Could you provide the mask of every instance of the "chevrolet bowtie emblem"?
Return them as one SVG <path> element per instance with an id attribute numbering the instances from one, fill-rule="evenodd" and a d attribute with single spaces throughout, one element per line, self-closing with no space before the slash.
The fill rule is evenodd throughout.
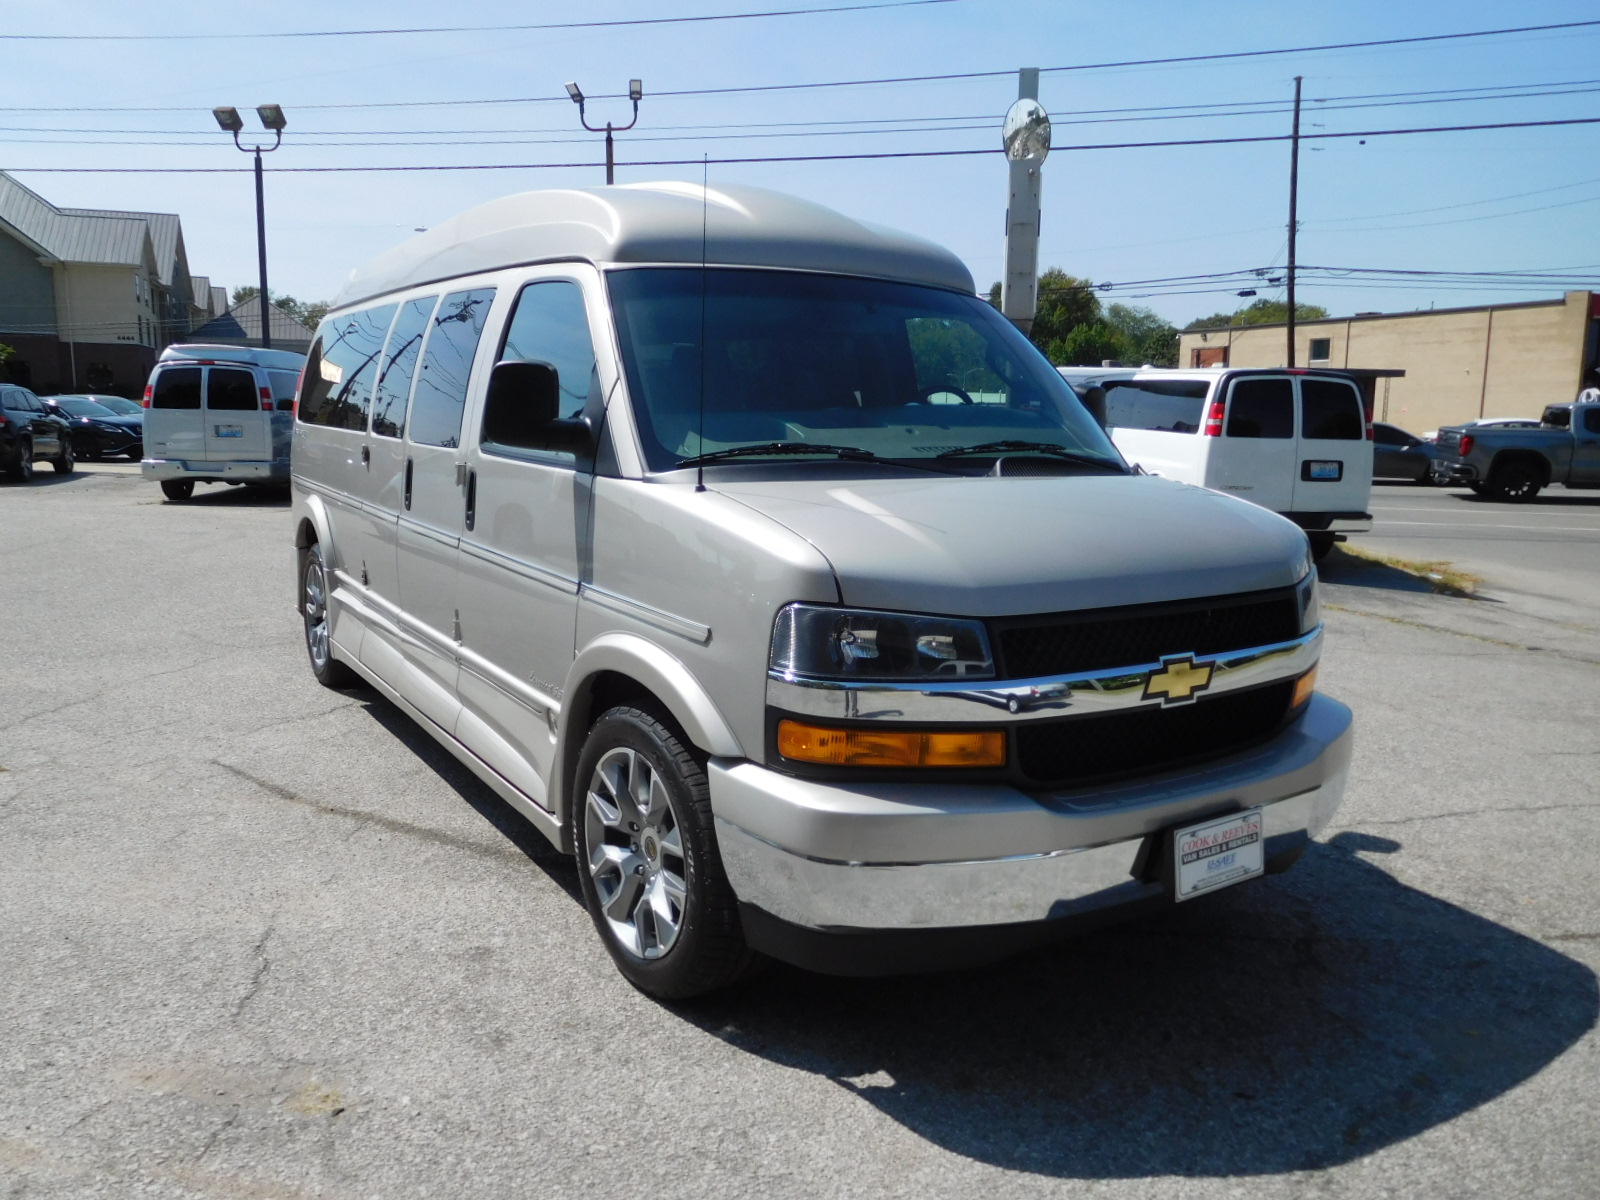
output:
<path id="1" fill-rule="evenodd" d="M 1162 667 L 1149 674 L 1142 699 L 1160 698 L 1164 706 L 1191 700 L 1210 685 L 1215 667 L 1209 663 L 1197 664 L 1191 654 L 1162 659 Z"/>

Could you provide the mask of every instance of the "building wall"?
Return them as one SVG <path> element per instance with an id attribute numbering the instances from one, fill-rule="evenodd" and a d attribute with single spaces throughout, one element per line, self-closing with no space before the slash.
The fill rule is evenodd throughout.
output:
<path id="1" fill-rule="evenodd" d="M 1376 416 L 1418 433 L 1481 416 L 1538 416 L 1547 403 L 1571 400 L 1579 389 L 1591 338 L 1592 292 L 1571 292 L 1563 300 L 1472 309 L 1422 312 L 1308 322 L 1296 326 L 1296 360 L 1298 365 L 1323 365 L 1310 359 L 1311 340 L 1325 338 L 1331 344 L 1326 366 L 1404 369 L 1405 377 L 1377 382 Z M 1190 365 L 1196 351 L 1213 352 L 1219 345 L 1228 348 L 1227 366 L 1276 367 L 1285 363 L 1285 326 L 1273 325 L 1184 333 L 1180 343 L 1180 364 Z"/>
<path id="2" fill-rule="evenodd" d="M 52 271 L 38 261 L 37 252 L 10 236 L 0 232 L 0 332 L 47 334 L 54 332 L 55 306 Z M 7 344 L 14 344 L 10 340 L 0 337 Z"/>
<path id="3" fill-rule="evenodd" d="M 56 293 L 58 326 L 63 340 L 114 345 L 143 345 L 153 343 L 154 309 L 140 297 L 139 270 L 128 266 L 107 266 L 75 263 L 58 266 Z"/>

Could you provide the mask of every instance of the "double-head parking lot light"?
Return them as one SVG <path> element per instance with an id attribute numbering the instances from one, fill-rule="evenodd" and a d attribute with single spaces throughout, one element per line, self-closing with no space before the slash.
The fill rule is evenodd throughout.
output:
<path id="1" fill-rule="evenodd" d="M 613 132 L 631 129 L 637 124 L 639 103 L 643 96 L 641 79 L 630 79 L 628 97 L 632 104 L 632 118 L 626 126 L 616 126 L 608 121 L 603 128 L 606 138 L 606 184 L 614 184 L 614 157 Z M 589 125 L 586 118 L 586 98 L 577 83 L 568 81 L 565 85 L 569 97 L 579 107 L 580 121 L 584 128 L 592 132 L 600 132 L 602 127 Z"/>
<path id="2" fill-rule="evenodd" d="M 264 195 L 262 154 L 276 150 L 281 142 L 286 120 L 282 107 L 276 104 L 264 104 L 257 107 L 258 117 L 264 129 L 273 133 L 275 140 L 271 146 L 255 145 L 246 148 L 239 139 L 244 125 L 238 110 L 230 105 L 213 108 L 213 116 L 222 130 L 231 134 L 237 149 L 254 155 L 259 280 L 259 299 L 261 322 L 261 347 L 268 350 L 271 346 L 270 315 L 264 217 Z"/>

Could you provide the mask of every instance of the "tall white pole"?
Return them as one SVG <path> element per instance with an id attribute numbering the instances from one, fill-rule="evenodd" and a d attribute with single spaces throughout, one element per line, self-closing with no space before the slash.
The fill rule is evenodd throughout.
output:
<path id="1" fill-rule="evenodd" d="M 1025 333 L 1031 328 L 1037 309 L 1038 244 L 1041 216 L 1042 162 L 1010 159 L 1009 164 L 1009 196 L 1006 220 L 1005 269 L 1002 286 L 1001 312 Z M 1037 100 L 1039 71 L 1035 68 L 1019 69 L 1018 100 Z"/>

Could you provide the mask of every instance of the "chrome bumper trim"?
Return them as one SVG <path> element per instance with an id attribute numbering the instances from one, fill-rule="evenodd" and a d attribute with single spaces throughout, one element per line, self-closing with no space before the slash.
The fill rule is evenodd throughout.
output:
<path id="1" fill-rule="evenodd" d="M 1146 837 L 1182 821 L 1260 804 L 1264 808 L 1269 856 L 1302 845 L 1326 827 L 1343 796 L 1352 749 L 1351 712 L 1338 702 L 1318 695 L 1302 717 L 1270 743 L 1244 754 L 1167 775 L 1126 782 L 1115 789 L 1033 797 L 1000 785 L 826 785 L 781 775 L 754 764 L 715 759 L 710 763 L 711 796 L 721 859 L 737 897 L 785 921 L 816 930 L 937 929 L 1045 920 L 1111 907 L 1159 894 L 1159 886 L 1133 878 L 1131 871 Z"/>
<path id="2" fill-rule="evenodd" d="M 290 478 L 290 466 L 288 461 L 173 460 L 145 458 L 140 463 L 142 477 L 151 481 L 186 479 L 225 481 L 231 479 L 254 481 L 289 482 Z"/>
<path id="3" fill-rule="evenodd" d="M 974 681 L 956 680 L 927 683 L 861 683 L 811 680 L 769 673 L 767 704 L 798 715 L 850 720 L 879 720 L 905 722 L 1011 723 L 1065 716 L 1090 716 L 1164 703 L 1159 697 L 1146 699 L 1146 681 L 1164 664 L 1157 662 L 1093 672 L 1023 680 Z M 1318 663 L 1324 628 L 1320 626 L 1294 641 L 1194 657 L 1194 665 L 1212 667 L 1211 681 L 1198 699 L 1298 676 Z"/>

